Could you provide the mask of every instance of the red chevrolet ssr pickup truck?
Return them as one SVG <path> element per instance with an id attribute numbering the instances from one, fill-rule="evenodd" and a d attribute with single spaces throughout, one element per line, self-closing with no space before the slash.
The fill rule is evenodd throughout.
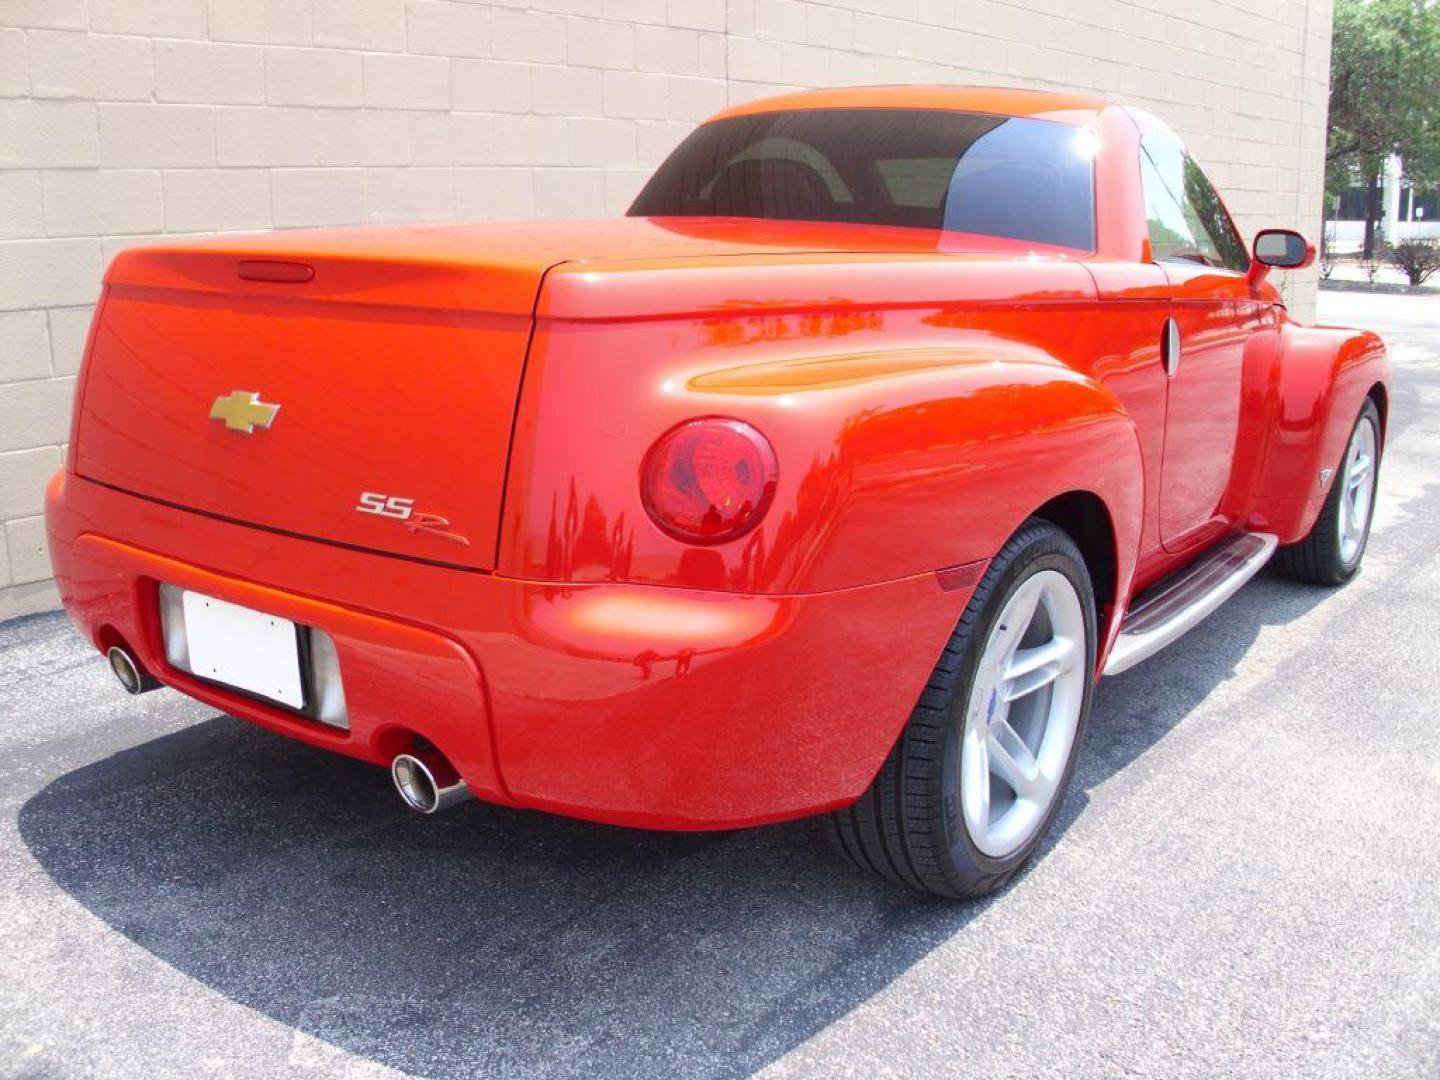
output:
<path id="1" fill-rule="evenodd" d="M 132 693 L 166 685 L 279 733 L 389 767 L 406 803 L 430 812 L 467 797 L 631 826 L 703 831 L 812 815 L 855 864 L 920 891 L 965 898 L 998 888 L 1027 861 L 1056 812 L 1076 762 L 1096 678 L 1136 665 L 1207 616 L 1270 559 L 1296 580 L 1338 586 L 1356 573 L 1367 541 L 1388 409 L 1388 363 L 1374 334 L 1294 323 L 1266 271 L 1305 267 L 1315 252 L 1297 232 L 1265 229 L 1248 250 L 1202 170 L 1161 121 L 1136 109 L 1078 96 L 980 89 L 901 87 L 803 93 L 745 104 L 700 125 L 656 171 L 624 219 L 357 229 L 224 237 L 124 252 L 109 267 L 79 382 L 69 460 L 48 491 L 53 564 L 68 611 Z"/>

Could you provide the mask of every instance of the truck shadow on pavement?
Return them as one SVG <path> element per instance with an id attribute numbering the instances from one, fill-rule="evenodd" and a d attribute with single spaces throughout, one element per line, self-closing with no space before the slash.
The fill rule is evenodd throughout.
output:
<path id="1" fill-rule="evenodd" d="M 647 834 L 472 803 L 430 820 L 403 810 L 383 771 L 272 736 L 234 719 L 217 717 L 76 769 L 51 783 L 22 807 L 19 827 L 30 852 L 61 887 L 91 912 L 155 956 L 237 1002 L 358 1056 L 424 1076 L 745 1076 L 781 1055 L 863 1003 L 1005 896 L 969 906 L 930 902 L 854 873 L 829 854 L 806 822 L 711 836 Z M 1101 688 L 1077 780 L 1040 857 L 1084 810 L 1091 791 L 1164 737 L 1231 671 L 1261 627 L 1291 621 L 1328 595 L 1263 575 L 1184 642 Z M 297 1033 L 290 1061 L 312 1045 Z"/>

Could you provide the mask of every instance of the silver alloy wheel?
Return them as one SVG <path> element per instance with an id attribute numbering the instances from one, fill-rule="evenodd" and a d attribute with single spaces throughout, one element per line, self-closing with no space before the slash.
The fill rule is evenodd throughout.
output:
<path id="1" fill-rule="evenodd" d="M 992 858 L 1005 858 L 1022 848 L 1041 826 L 1057 794 L 1074 744 L 1084 697 L 1087 655 L 1086 624 L 1080 598 L 1070 579 L 1056 570 L 1042 570 L 1020 583 L 994 623 L 976 671 L 966 708 L 959 776 L 963 822 L 977 850 Z"/>
<path id="2" fill-rule="evenodd" d="M 1337 525 L 1340 556 L 1344 566 L 1349 567 L 1358 559 L 1367 538 L 1376 486 L 1378 437 L 1374 422 L 1368 415 L 1357 425 L 1348 449 L 1340 481 L 1342 488 Z"/>

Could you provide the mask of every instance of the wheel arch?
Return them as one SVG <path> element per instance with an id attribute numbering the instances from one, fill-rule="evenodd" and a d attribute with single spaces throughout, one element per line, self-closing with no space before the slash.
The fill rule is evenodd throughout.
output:
<path id="1" fill-rule="evenodd" d="M 1120 572 L 1119 556 L 1115 528 L 1109 509 L 1101 496 L 1087 490 L 1072 490 L 1056 496 L 1037 508 L 1031 516 L 1051 522 L 1067 533 L 1081 551 L 1091 580 L 1096 602 L 1099 640 L 1104 642 L 1116 611 L 1118 580 Z"/>
<path id="2" fill-rule="evenodd" d="M 1367 394 L 1368 398 L 1375 403 L 1380 420 L 1381 449 L 1382 455 L 1385 441 L 1388 432 L 1389 414 L 1389 394 L 1387 385 L 1383 382 L 1377 381 L 1371 387 Z"/>

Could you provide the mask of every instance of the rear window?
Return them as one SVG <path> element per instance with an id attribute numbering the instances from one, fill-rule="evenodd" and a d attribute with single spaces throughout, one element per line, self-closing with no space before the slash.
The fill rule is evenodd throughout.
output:
<path id="1" fill-rule="evenodd" d="M 628 212 L 633 216 L 666 217 L 722 216 L 859 223 L 973 233 L 1091 251 L 1094 247 L 1093 134 L 1056 122 L 941 110 L 821 109 L 756 114 L 714 121 L 697 128 L 658 169 Z"/>

